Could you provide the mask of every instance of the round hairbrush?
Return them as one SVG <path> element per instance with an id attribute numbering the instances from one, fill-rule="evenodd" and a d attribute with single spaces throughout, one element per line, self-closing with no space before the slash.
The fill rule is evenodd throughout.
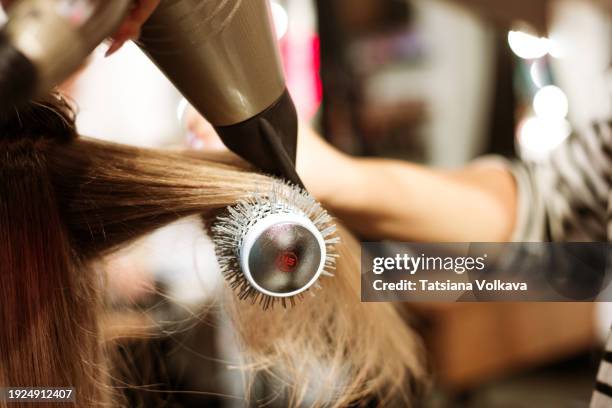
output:
<path id="1" fill-rule="evenodd" d="M 228 207 L 225 213 L 217 218 L 212 227 L 213 239 L 220 268 L 232 288 L 237 290 L 239 299 L 250 299 L 266 308 L 271 307 L 278 301 L 284 306 L 295 304 L 295 299 L 314 286 L 322 275 L 331 276 L 337 256 L 333 247 L 339 242 L 332 219 L 316 200 L 301 188 L 279 181 L 273 183 L 269 192 L 254 194 L 238 201 L 235 205 Z"/>

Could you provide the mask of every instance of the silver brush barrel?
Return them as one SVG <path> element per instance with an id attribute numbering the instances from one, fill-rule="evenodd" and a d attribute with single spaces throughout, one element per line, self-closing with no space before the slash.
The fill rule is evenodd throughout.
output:
<path id="1" fill-rule="evenodd" d="M 295 303 L 295 297 L 314 287 L 322 276 L 332 277 L 337 257 L 336 246 L 339 242 L 335 224 L 330 216 L 312 196 L 302 189 L 279 181 L 274 181 L 269 187 L 239 200 L 218 216 L 211 228 L 215 250 L 221 271 L 240 299 L 250 299 L 266 308 L 271 307 L 277 299 L 284 306 Z"/>
<path id="2" fill-rule="evenodd" d="M 226 145 L 236 153 L 265 171 L 282 176 L 297 184 L 301 184 L 294 169 L 297 137 L 297 117 L 293 103 L 287 92 L 268 0 L 164 0 L 143 28 L 139 43 L 144 51 L 166 75 L 195 108 L 212 123 Z"/>
<path id="3" fill-rule="evenodd" d="M 245 277 L 252 287 L 256 288 L 261 293 L 275 297 L 288 297 L 297 295 L 307 290 L 316 283 L 325 266 L 326 255 L 326 246 L 324 237 L 307 216 L 297 213 L 270 214 L 255 222 L 250 228 L 246 228 L 240 247 L 240 265 Z"/>
<path id="4" fill-rule="evenodd" d="M 14 64 L 10 61 L 3 61 L 4 70 L 9 78 L 21 78 L 20 83 L 30 89 L 13 89 L 5 92 L 5 88 L 14 88 L 14 84 L 0 83 L 0 95 L 9 94 L 13 97 L 23 99 L 31 98 L 48 92 L 54 87 L 69 77 L 85 60 L 92 51 L 119 26 L 132 4 L 132 0 L 19 0 L 8 11 L 8 20 L 2 30 L 0 48 L 0 53 L 21 61 Z M 1 102 L 6 106 L 20 101 L 13 101 L 8 98 Z M 28 64 L 30 69 L 23 68 Z"/>

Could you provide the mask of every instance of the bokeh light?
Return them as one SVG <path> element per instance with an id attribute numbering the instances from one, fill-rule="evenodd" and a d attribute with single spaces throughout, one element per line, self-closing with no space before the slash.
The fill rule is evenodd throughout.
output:
<path id="1" fill-rule="evenodd" d="M 538 88 L 542 88 L 545 84 L 545 74 L 543 69 L 541 65 L 541 61 L 537 60 L 531 64 L 530 71 L 530 76 L 533 82 Z"/>
<path id="2" fill-rule="evenodd" d="M 526 119 L 519 125 L 518 136 L 518 140 L 522 158 L 526 160 L 539 161 L 547 158 L 553 150 L 561 144 L 571 133 L 571 125 L 565 120 L 559 120 L 537 117 L 531 117 Z"/>
<path id="3" fill-rule="evenodd" d="M 276 29 L 277 39 L 281 39 L 287 34 L 289 26 L 289 20 L 288 13 L 282 5 L 276 1 L 270 1 L 271 9 L 275 27 Z"/>
<path id="4" fill-rule="evenodd" d="M 525 59 L 534 59 L 542 57 L 550 51 L 550 42 L 547 38 L 535 36 L 522 31 L 509 31 L 508 36 L 508 43 L 513 52 L 519 57 Z"/>
<path id="5" fill-rule="evenodd" d="M 540 88 L 533 99 L 533 107 L 534 111 L 538 117 L 542 118 L 557 119 L 561 119 L 566 117 L 568 113 L 568 99 L 564 92 L 559 87 L 552 85 L 551 85 Z"/>

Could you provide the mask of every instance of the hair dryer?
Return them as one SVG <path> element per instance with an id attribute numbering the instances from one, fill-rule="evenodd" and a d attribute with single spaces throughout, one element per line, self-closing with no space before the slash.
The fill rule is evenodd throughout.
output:
<path id="1" fill-rule="evenodd" d="M 296 184 L 303 186 L 295 170 L 297 135 L 297 117 L 293 103 L 286 89 L 269 8 L 268 0 L 163 0 L 147 23 L 143 26 L 140 47 L 199 112 L 211 122 L 228 148 L 266 172 L 281 176 Z M 47 92 L 64 80 L 80 66 L 92 50 L 117 28 L 132 4 L 132 0 L 20 0 L 8 11 L 8 21 L 0 34 L 0 108 L 5 109 L 17 103 Z"/>
<path id="2" fill-rule="evenodd" d="M 286 88 L 270 12 L 268 0 L 167 0 L 162 2 L 143 28 L 139 43 L 141 47 L 199 112 L 206 117 L 216 129 L 226 146 L 261 169 L 284 177 L 299 185 L 303 185 L 295 171 L 295 164 L 297 137 L 297 118 L 294 106 Z"/>

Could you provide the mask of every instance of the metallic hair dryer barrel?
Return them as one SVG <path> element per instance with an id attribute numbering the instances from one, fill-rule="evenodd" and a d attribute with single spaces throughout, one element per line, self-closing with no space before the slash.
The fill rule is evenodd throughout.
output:
<path id="1" fill-rule="evenodd" d="M 3 109 L 35 97 L 45 94 L 76 71 L 94 49 L 118 27 L 132 5 L 132 0 L 21 0 L 14 3 L 8 10 L 8 19 L 0 34 L 0 104 Z"/>
<path id="2" fill-rule="evenodd" d="M 284 177 L 297 184 L 302 185 L 295 171 L 297 132 L 297 118 L 293 103 L 286 89 L 283 71 L 281 66 L 276 37 L 272 23 L 268 0 L 164 0 L 143 28 L 139 44 L 144 51 L 197 110 L 212 123 L 226 145 L 233 151 L 263 170 Z"/>

